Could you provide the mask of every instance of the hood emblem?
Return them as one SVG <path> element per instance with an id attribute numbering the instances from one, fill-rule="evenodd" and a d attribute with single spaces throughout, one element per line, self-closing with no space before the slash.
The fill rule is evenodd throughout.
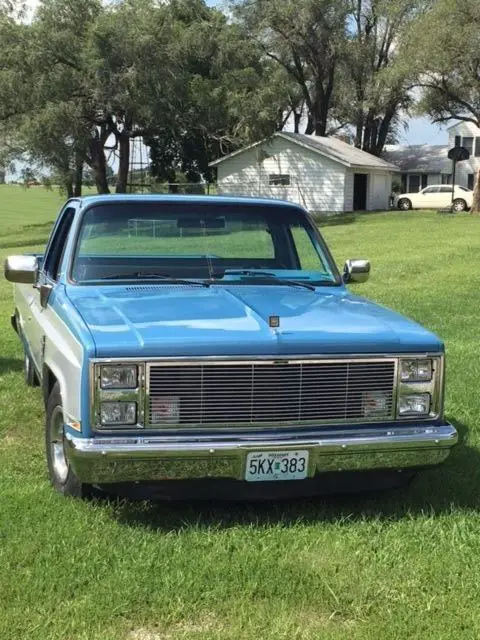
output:
<path id="1" fill-rule="evenodd" d="M 278 328 L 280 325 L 280 320 L 279 316 L 273 315 L 274 316 L 269 316 L 269 326 L 272 328 Z"/>

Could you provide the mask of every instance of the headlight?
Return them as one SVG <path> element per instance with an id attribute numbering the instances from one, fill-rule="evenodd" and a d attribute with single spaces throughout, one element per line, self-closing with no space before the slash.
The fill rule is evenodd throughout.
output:
<path id="1" fill-rule="evenodd" d="M 137 421 L 137 406 L 135 402 L 109 402 L 102 402 L 100 406 L 100 418 L 102 426 L 113 425 L 134 425 Z"/>
<path id="2" fill-rule="evenodd" d="M 402 395 L 399 399 L 399 416 L 418 415 L 428 415 L 430 411 L 430 406 L 431 398 L 429 393 L 422 394 Z"/>
<path id="3" fill-rule="evenodd" d="M 402 382 L 428 382 L 432 380 L 433 371 L 432 360 L 430 359 L 410 359 L 406 360 L 401 360 L 400 365 L 400 377 Z"/>
<path id="4" fill-rule="evenodd" d="M 135 389 L 137 386 L 137 365 L 127 366 L 104 365 L 106 366 L 101 366 L 100 375 L 100 385 L 102 389 Z"/>

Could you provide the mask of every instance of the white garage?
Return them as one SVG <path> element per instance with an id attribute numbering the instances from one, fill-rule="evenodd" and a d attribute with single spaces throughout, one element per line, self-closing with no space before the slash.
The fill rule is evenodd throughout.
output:
<path id="1" fill-rule="evenodd" d="M 399 170 L 394 165 L 333 137 L 323 137 L 285 132 L 278 132 L 271 137 L 212 162 L 209 166 L 217 168 L 217 188 L 219 194 L 271 197 L 297 202 L 311 212 L 336 213 L 360 210 L 369 211 L 387 209 L 390 201 L 393 174 Z"/>

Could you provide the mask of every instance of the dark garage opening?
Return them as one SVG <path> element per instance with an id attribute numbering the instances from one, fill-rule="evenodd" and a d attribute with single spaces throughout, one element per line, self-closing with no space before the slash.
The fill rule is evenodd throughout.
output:
<path id="1" fill-rule="evenodd" d="M 354 176 L 353 210 L 358 211 L 367 210 L 367 181 L 368 175 L 366 174 L 355 173 Z"/>

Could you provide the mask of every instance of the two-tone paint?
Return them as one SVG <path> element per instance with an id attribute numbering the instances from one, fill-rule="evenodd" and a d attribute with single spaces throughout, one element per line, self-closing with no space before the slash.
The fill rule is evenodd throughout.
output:
<path id="1" fill-rule="evenodd" d="M 300 358 L 331 359 L 434 354 L 443 358 L 444 344 L 430 331 L 396 313 L 349 292 L 341 280 L 334 286 L 316 287 L 314 291 L 284 286 L 213 284 L 208 288 L 184 285 L 158 284 L 78 285 L 70 280 L 70 269 L 81 218 L 85 211 L 99 202 L 148 200 L 165 201 L 165 197 L 135 196 L 100 196 L 68 201 L 59 217 L 70 208 L 73 219 L 62 255 L 58 278 L 54 283 L 40 273 L 37 285 L 20 284 L 15 287 L 15 320 L 27 354 L 31 357 L 46 397 L 52 379 L 60 384 L 65 419 L 66 451 L 77 474 L 85 481 L 95 484 L 173 477 L 186 478 L 203 476 L 199 459 L 220 461 L 221 477 L 240 478 L 246 452 L 253 449 L 307 447 L 312 453 L 312 474 L 325 470 L 417 467 L 438 463 L 446 457 L 458 438 L 455 429 L 443 420 L 442 406 L 430 420 L 404 424 L 400 420 L 376 427 L 359 425 L 349 430 L 311 428 L 300 433 L 287 428 L 268 433 L 213 435 L 207 432 L 193 437 L 153 430 L 146 435 L 127 431 L 115 436 L 97 433 L 92 420 L 95 391 L 92 375 L 93 362 L 134 360 L 146 368 L 150 361 L 165 358 Z M 178 196 L 173 199 L 187 203 L 198 200 L 208 207 L 232 199 Z M 234 199 L 236 203 L 293 208 L 298 211 L 297 205 L 272 201 Z M 163 459 L 185 471 L 163 475 L 152 470 Z M 278 315 L 279 327 L 272 327 L 268 318 Z M 52 239 L 45 252 L 45 261 L 51 248 Z M 347 450 L 362 457 L 345 455 Z M 342 462 L 331 458 L 342 454 Z"/>

